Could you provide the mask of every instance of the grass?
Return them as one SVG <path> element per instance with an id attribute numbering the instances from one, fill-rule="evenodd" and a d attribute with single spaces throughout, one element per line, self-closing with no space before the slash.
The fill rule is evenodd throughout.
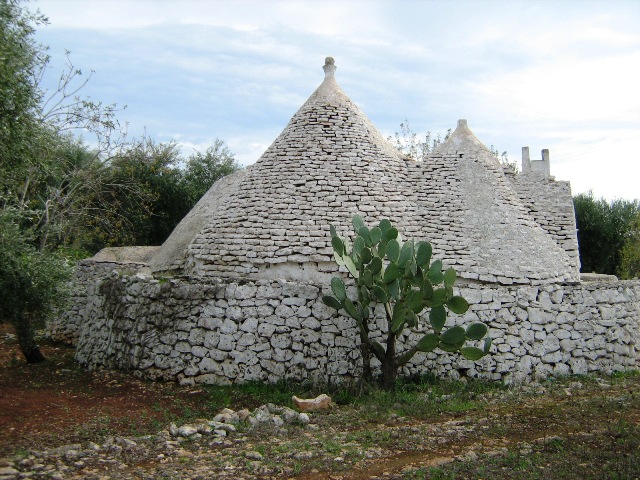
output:
<path id="1" fill-rule="evenodd" d="M 419 479 L 488 479 L 493 478 L 526 480 L 547 479 L 576 479 L 586 480 L 607 479 L 640 479 L 640 396 L 636 393 L 638 372 L 624 372 L 610 376 L 596 376 L 565 378 L 543 383 L 552 391 L 540 399 L 541 404 L 534 407 L 523 405 L 521 396 L 516 396 L 507 404 L 515 416 L 511 421 L 498 423 L 484 432 L 488 437 L 512 438 L 516 440 L 505 455 L 481 455 L 473 461 L 456 461 L 440 467 L 422 467 L 406 472 L 403 478 L 414 480 Z M 608 388 L 594 394 L 586 386 L 578 391 L 578 395 L 567 397 L 566 386 L 578 381 L 585 385 L 597 386 L 603 381 L 622 386 L 622 391 L 617 390 L 612 397 Z M 528 434 L 538 428 L 540 437 L 534 442 L 524 441 Z M 561 436 L 548 434 L 550 429 L 559 431 Z"/>
<path id="2" fill-rule="evenodd" d="M 402 417 L 409 417 L 420 420 L 426 420 L 446 414 L 456 414 L 474 411 L 487 402 L 483 395 L 489 392 L 503 392 L 506 388 L 501 382 L 486 382 L 475 380 L 464 382 L 438 379 L 430 375 L 406 379 L 399 379 L 394 391 L 383 390 L 376 386 L 370 386 L 367 391 L 356 393 L 342 393 L 343 401 L 348 400 L 345 404 L 358 406 L 364 417 L 369 421 L 382 421 L 388 419 L 390 412 Z"/>
<path id="3" fill-rule="evenodd" d="M 613 425 L 610 429 L 588 435 L 572 436 L 565 439 L 556 439 L 529 452 L 511 450 L 504 456 L 481 456 L 478 460 L 470 462 L 455 462 L 448 465 L 435 468 L 421 468 L 407 473 L 404 478 L 409 479 L 428 479 L 432 480 L 482 478 L 493 478 L 527 480 L 533 480 L 553 478 L 570 480 L 578 478 L 582 480 L 611 479 L 636 479 L 640 473 L 640 427 L 626 423 Z"/>
<path id="4" fill-rule="evenodd" d="M 224 407 L 253 409 L 267 403 L 292 407 L 291 396 L 314 397 L 321 393 L 330 394 L 338 408 L 310 415 L 318 430 L 310 430 L 302 425 L 287 425 L 287 432 L 253 430 L 241 425 L 230 443 L 244 437 L 247 449 L 258 451 L 265 457 L 261 467 L 243 459 L 240 447 L 217 449 L 223 463 L 246 465 L 260 475 L 277 476 L 286 467 L 286 476 L 307 473 L 314 469 L 336 473 L 380 464 L 406 479 L 553 479 L 640 478 L 640 372 L 618 372 L 612 375 L 553 378 L 529 388 L 508 387 L 498 382 L 441 380 L 429 375 L 398 379 L 395 391 L 385 391 L 375 384 L 355 383 L 341 386 L 281 381 L 275 384 L 252 383 L 224 386 L 200 385 L 190 387 L 133 380 L 125 375 L 106 372 L 86 373 L 73 362 L 72 350 L 52 349 L 47 363 L 39 366 L 4 366 L 2 388 L 22 387 L 12 395 L 34 402 L 29 412 L 17 412 L 8 427 L 23 428 L 23 433 L 15 433 L 0 442 L 1 455 L 25 455 L 36 437 L 39 447 L 100 440 L 106 436 L 155 434 L 173 422 L 181 426 L 198 418 L 212 418 Z M 423 459 L 465 455 L 472 448 L 478 457 L 469 461 L 457 460 L 435 468 Z M 314 453 L 308 460 L 294 457 L 298 452 Z M 54 424 L 44 410 L 56 416 Z M 47 424 L 36 436 L 31 432 Z M 91 416 L 86 416 L 87 405 L 91 405 Z M 380 475 L 381 471 L 372 471 L 371 476 Z M 263 473 L 263 466 L 273 473 Z M 191 442 L 182 445 L 189 450 Z"/>
<path id="5" fill-rule="evenodd" d="M 341 386 L 331 386 L 286 380 L 282 380 L 274 384 L 266 384 L 258 382 L 249 382 L 244 384 L 223 386 L 205 385 L 201 387 L 211 411 L 218 411 L 223 408 L 253 408 L 268 403 L 293 407 L 292 396 L 296 395 L 303 398 L 312 398 L 322 393 L 328 393 L 336 405 L 360 407 L 370 421 L 385 417 L 391 412 L 404 416 L 419 418 L 428 418 L 441 413 L 460 413 L 475 410 L 482 401 L 482 395 L 488 392 L 505 390 L 504 386 L 498 382 L 484 382 L 476 380 L 465 382 L 441 380 L 429 375 L 407 379 L 400 379 L 394 391 L 387 391 L 374 384 L 370 385 L 353 384 Z M 182 413 L 185 420 L 193 416 L 186 411 Z"/>
<path id="6" fill-rule="evenodd" d="M 253 408 L 268 403 L 291 407 L 293 406 L 291 398 L 294 395 L 302 395 L 315 396 L 321 392 L 319 388 L 315 388 L 313 385 L 296 382 L 289 380 L 282 380 L 274 384 L 267 384 L 259 382 L 249 382 L 242 384 L 224 385 L 226 386 L 205 385 L 201 387 L 206 393 L 209 402 L 212 408 L 216 409 L 229 408 Z"/>

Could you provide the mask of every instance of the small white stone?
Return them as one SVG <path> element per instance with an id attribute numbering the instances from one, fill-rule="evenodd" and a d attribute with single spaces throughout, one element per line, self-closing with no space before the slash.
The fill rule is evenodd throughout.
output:
<path id="1" fill-rule="evenodd" d="M 300 413 L 298 416 L 298 420 L 299 422 L 304 424 L 307 425 L 311 420 L 308 413 Z"/>
<path id="2" fill-rule="evenodd" d="M 198 431 L 197 427 L 196 427 L 192 425 L 183 425 L 177 429 L 178 436 L 189 437 L 194 435 L 199 432 Z"/>

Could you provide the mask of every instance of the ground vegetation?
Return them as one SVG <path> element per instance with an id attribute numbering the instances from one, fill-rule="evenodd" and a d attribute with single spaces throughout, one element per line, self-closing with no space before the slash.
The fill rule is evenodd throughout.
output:
<path id="1" fill-rule="evenodd" d="M 30 366 L 20 358 L 12 329 L 0 325 L 0 390 L 7 395 L 0 396 L 0 455 L 3 467 L 34 476 L 98 479 L 165 478 L 230 478 L 239 479 L 278 478 L 351 480 L 378 478 L 397 480 L 502 478 L 507 479 L 632 479 L 640 476 L 640 395 L 640 376 L 633 373 L 556 378 L 520 386 L 475 380 L 450 381 L 429 376 L 398 379 L 394 392 L 360 385 L 333 386 L 285 381 L 272 385 L 253 383 L 242 385 L 181 387 L 175 384 L 147 382 L 122 373 L 82 370 L 73 360 L 73 348 L 43 342 L 43 351 L 52 361 Z M 209 434 L 178 439 L 168 434 L 171 424 L 182 426 L 213 418 L 224 408 L 254 410 L 265 404 L 294 408 L 291 395 L 310 398 L 322 392 L 332 395 L 335 408 L 310 414 L 309 424 L 263 425 L 257 428 L 241 423 L 225 437 Z"/>

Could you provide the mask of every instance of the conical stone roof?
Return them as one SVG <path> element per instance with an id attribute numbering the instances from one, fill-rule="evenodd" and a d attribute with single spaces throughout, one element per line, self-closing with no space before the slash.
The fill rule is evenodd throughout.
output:
<path id="1" fill-rule="evenodd" d="M 293 117 L 285 129 L 254 165 L 230 178 L 217 182 L 168 239 L 150 263 L 154 271 L 177 271 L 198 276 L 282 279 L 325 283 L 336 270 L 330 243 L 329 225 L 333 224 L 344 235 L 350 233 L 352 215 L 359 212 L 369 225 L 388 217 L 406 237 L 431 241 L 436 255 L 457 269 L 461 278 L 502 283 L 537 283 L 574 280 L 577 273 L 572 271 L 566 255 L 527 213 L 506 181 L 499 163 L 463 123 L 427 162 L 418 162 L 405 158 L 384 138 L 336 83 L 334 59 L 328 58 L 324 67 L 325 80 Z"/>
<path id="2" fill-rule="evenodd" d="M 499 165 L 499 161 L 491 152 L 475 135 L 468 126 L 468 122 L 464 119 L 459 119 L 455 131 L 443 142 L 436 147 L 433 152 L 436 155 L 461 153 L 478 157 L 482 157 L 486 161 L 492 164 Z"/>
<path id="3" fill-rule="evenodd" d="M 549 281 L 579 281 L 578 269 L 561 246 L 536 222 L 506 177 L 500 162 L 469 128 L 466 120 L 459 120 L 456 129 L 449 138 L 435 149 L 429 162 L 446 162 L 446 156 L 459 157 L 448 161 L 455 164 L 456 185 L 463 194 L 461 198 L 462 213 L 458 219 L 464 227 L 463 235 L 472 265 L 468 268 L 478 273 L 480 280 L 494 281 L 494 277 L 501 283 L 521 283 L 522 279 L 528 279 L 534 283 Z"/>

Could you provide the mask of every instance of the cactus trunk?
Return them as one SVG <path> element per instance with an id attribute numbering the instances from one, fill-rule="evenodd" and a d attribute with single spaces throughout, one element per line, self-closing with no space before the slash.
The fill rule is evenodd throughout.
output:
<path id="1" fill-rule="evenodd" d="M 382 364 L 382 380 L 383 388 L 390 391 L 395 390 L 397 374 L 398 369 L 393 358 L 390 358 Z"/>
<path id="2" fill-rule="evenodd" d="M 362 380 L 366 383 L 371 383 L 373 379 L 373 375 L 371 367 L 371 356 L 372 354 L 370 345 L 368 341 L 368 325 L 364 324 L 361 330 L 361 343 L 360 348 L 362 359 Z"/>
<path id="3" fill-rule="evenodd" d="M 396 335 L 390 330 L 387 337 L 385 354 L 382 363 L 382 377 L 383 387 L 388 390 L 394 390 L 395 386 L 398 369 L 396 354 Z"/>

